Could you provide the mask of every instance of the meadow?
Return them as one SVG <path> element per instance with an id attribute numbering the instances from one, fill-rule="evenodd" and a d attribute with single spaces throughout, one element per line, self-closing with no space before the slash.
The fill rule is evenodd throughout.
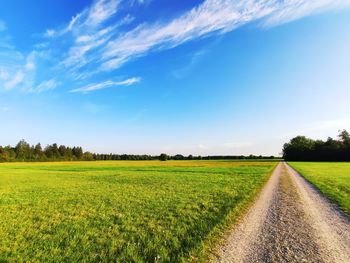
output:
<path id="1" fill-rule="evenodd" d="M 205 261 L 225 229 L 237 219 L 249 205 L 268 178 L 277 162 L 201 161 L 105 161 L 99 162 L 16 163 L 0 163 L 0 262 L 63 262 L 86 261 L 84 262 L 170 262 Z"/>
<path id="2" fill-rule="evenodd" d="M 325 195 L 339 206 L 345 212 L 350 215 L 350 162 L 339 163 L 335 162 L 331 163 L 323 162 L 290 162 L 289 164 L 301 174 L 310 182 L 314 185 Z"/>

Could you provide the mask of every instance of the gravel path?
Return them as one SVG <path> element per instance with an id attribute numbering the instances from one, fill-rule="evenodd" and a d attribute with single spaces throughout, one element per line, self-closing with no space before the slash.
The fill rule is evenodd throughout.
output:
<path id="1" fill-rule="evenodd" d="M 227 240 L 221 247 L 215 260 L 217 262 L 325 262 L 350 263 L 350 218 L 324 197 L 308 182 L 285 163 L 280 163 L 275 170 L 255 203 L 239 224 L 234 227 Z"/>

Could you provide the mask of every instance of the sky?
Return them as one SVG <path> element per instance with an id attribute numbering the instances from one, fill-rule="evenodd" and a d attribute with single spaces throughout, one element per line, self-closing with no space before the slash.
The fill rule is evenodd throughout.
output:
<path id="1" fill-rule="evenodd" d="M 224 155 L 252 154 L 279 155 L 283 144 L 296 135 L 304 135 L 317 139 L 335 137 L 340 129 L 350 129 L 350 0 L 190 0 L 182 1 L 160 0 L 71 0 L 50 1 L 42 0 L 24 1 L 1 0 L 0 12 L 0 145 L 14 145 L 22 138 L 30 143 L 80 145 L 86 150 L 103 153 L 158 154 L 164 152 L 169 154 Z"/>

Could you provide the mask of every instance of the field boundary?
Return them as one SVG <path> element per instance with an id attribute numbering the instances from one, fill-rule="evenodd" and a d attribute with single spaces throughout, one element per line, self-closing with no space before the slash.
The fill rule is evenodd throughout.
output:
<path id="1" fill-rule="evenodd" d="M 225 242 L 232 231 L 244 218 L 254 204 L 258 199 L 262 191 L 271 177 L 275 170 L 282 161 L 278 161 L 271 169 L 262 184 L 256 191 L 251 198 L 241 205 L 236 213 L 231 212 L 227 216 L 223 221 L 225 221 L 221 225 L 216 227 L 209 235 L 208 240 L 204 240 L 204 243 L 210 243 L 206 244 L 211 246 L 207 248 L 205 247 L 203 251 L 203 258 L 200 258 L 200 262 L 212 262 L 218 254 L 218 250 Z"/>
<path id="2" fill-rule="evenodd" d="M 290 169 L 299 175 L 308 183 L 311 188 L 328 201 L 333 207 L 333 208 L 346 217 L 350 218 L 350 213 L 347 213 L 343 208 L 342 210 L 341 206 L 338 201 L 331 198 L 318 187 L 303 175 L 299 170 L 294 167 L 288 162 L 286 162 L 286 163 L 289 168 Z"/>

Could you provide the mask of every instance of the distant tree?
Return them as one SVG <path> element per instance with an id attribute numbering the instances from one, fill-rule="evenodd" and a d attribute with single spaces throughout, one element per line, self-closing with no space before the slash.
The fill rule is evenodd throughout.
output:
<path id="1" fill-rule="evenodd" d="M 33 153 L 34 151 L 34 159 L 37 160 L 42 159 L 44 154 L 43 151 L 42 147 L 40 143 L 39 143 L 35 145 L 34 149 Z"/>
<path id="2" fill-rule="evenodd" d="M 94 160 L 94 158 L 93 154 L 89 152 L 85 152 L 83 155 L 83 160 L 86 161 L 90 161 Z"/>
<path id="3" fill-rule="evenodd" d="M 16 158 L 23 161 L 27 159 L 29 159 L 30 153 L 30 146 L 26 141 L 22 139 L 16 146 L 15 148 Z"/>
<path id="4" fill-rule="evenodd" d="M 61 158 L 62 157 L 64 159 L 68 158 L 67 157 L 67 147 L 63 145 L 61 145 L 58 147 L 58 151 Z"/>
<path id="5" fill-rule="evenodd" d="M 40 143 L 33 145 L 28 144 L 25 140 L 21 140 L 15 147 L 7 146 L 6 147 L 0 146 L 0 162 L 15 161 L 61 161 L 66 160 L 70 161 L 81 160 L 152 160 L 160 159 L 165 161 L 170 159 L 179 160 L 198 160 L 202 159 L 207 160 L 228 159 L 251 158 L 256 158 L 256 156 L 245 157 L 243 156 L 207 156 L 203 157 L 190 155 L 186 157 L 180 154 L 171 157 L 164 153 L 159 156 L 123 154 L 122 155 L 110 153 L 111 154 L 103 154 L 84 152 L 82 148 L 76 146 L 72 148 L 64 145 L 59 146 L 55 143 L 51 145 L 47 145 L 43 150 Z M 345 150 L 343 140 L 345 143 L 347 137 L 345 132 L 342 137 L 339 141 L 332 140 L 327 143 L 331 148 L 333 144 L 343 147 L 344 157 L 346 152 Z M 262 158 L 269 158 L 267 157 L 259 156 Z M 322 148 L 324 146 L 322 141 Z"/>
<path id="6" fill-rule="evenodd" d="M 168 159 L 168 155 L 164 153 L 163 153 L 159 156 L 159 160 L 162 161 L 167 161 Z"/>
<path id="7" fill-rule="evenodd" d="M 52 143 L 52 150 L 54 159 L 58 159 L 60 157 L 59 148 L 58 150 L 58 146 L 55 142 L 53 145 Z"/>
<path id="8" fill-rule="evenodd" d="M 72 160 L 73 158 L 73 153 L 72 148 L 68 147 L 66 149 L 65 159 L 68 160 Z"/>
<path id="9" fill-rule="evenodd" d="M 313 140 L 304 136 L 298 136 L 292 139 L 288 143 L 284 144 L 283 149 L 283 159 L 290 161 L 350 161 L 350 134 L 345 130 L 340 131 L 338 136 L 338 140 L 334 140 L 333 138 L 329 137 L 326 141 L 318 140 Z"/>
<path id="10" fill-rule="evenodd" d="M 6 149 L 1 146 L 0 147 L 0 162 L 5 162 L 9 161 L 10 157 L 9 158 L 9 154 L 6 150 Z"/>
<path id="11" fill-rule="evenodd" d="M 184 156 L 180 154 L 178 154 L 174 156 L 173 159 L 176 160 L 183 160 L 184 158 Z"/>
<path id="12" fill-rule="evenodd" d="M 350 136 L 349 132 L 345 131 L 347 130 L 342 130 L 341 132 L 340 130 L 338 137 L 341 142 L 346 146 L 350 146 Z"/>
<path id="13" fill-rule="evenodd" d="M 304 136 L 298 136 L 294 138 L 288 143 L 284 144 L 283 149 L 283 158 L 288 160 L 295 161 L 304 160 L 308 160 L 312 149 L 313 149 L 314 145 L 314 141 Z"/>
<path id="14" fill-rule="evenodd" d="M 16 159 L 16 154 L 15 149 L 10 146 L 7 146 L 3 148 L 5 151 L 9 159 L 9 161 L 11 161 Z"/>
<path id="15" fill-rule="evenodd" d="M 73 147 L 72 151 L 73 155 L 77 160 L 81 160 L 83 157 L 83 151 L 81 147 Z"/>
<path id="16" fill-rule="evenodd" d="M 53 149 L 51 145 L 47 145 L 44 150 L 45 156 L 50 160 L 54 158 L 54 153 Z"/>

